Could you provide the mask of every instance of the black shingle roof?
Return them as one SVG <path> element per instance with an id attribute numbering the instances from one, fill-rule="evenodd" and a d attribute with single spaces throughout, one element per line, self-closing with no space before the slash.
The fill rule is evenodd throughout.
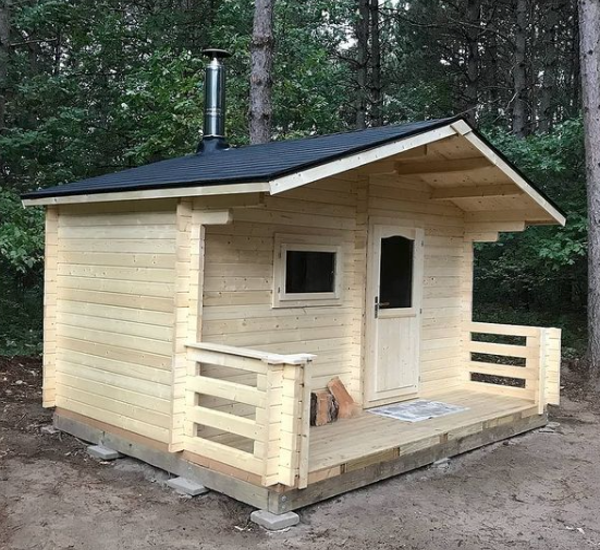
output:
<path id="1" fill-rule="evenodd" d="M 162 161 L 135 168 L 23 194 L 24 199 L 97 193 L 151 189 L 267 181 L 295 172 L 329 162 L 336 159 L 380 146 L 384 144 L 444 126 L 458 120 L 458 116 L 444 119 L 380 127 L 294 140 L 272 142 L 265 144 L 226 149 L 206 154 L 196 154 Z"/>

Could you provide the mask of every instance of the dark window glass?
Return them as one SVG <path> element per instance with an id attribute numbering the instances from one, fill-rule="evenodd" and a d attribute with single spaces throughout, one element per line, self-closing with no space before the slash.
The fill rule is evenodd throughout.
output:
<path id="1" fill-rule="evenodd" d="M 285 293 L 327 293 L 334 292 L 335 288 L 335 252 L 330 252 L 296 251 L 286 251 L 286 270 Z"/>
<path id="2" fill-rule="evenodd" d="M 407 308 L 412 306 L 412 286 L 414 241 L 400 236 L 393 236 L 381 239 L 379 299 L 381 309 L 390 308 Z"/>

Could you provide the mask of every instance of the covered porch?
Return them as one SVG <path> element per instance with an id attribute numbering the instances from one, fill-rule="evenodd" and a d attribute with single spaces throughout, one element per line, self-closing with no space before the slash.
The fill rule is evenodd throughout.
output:
<path id="1" fill-rule="evenodd" d="M 429 395 L 428 399 L 462 407 L 464 411 L 412 423 L 377 415 L 367 410 L 352 418 L 339 421 L 311 430 L 309 454 L 309 484 L 376 463 L 391 461 L 452 440 L 459 440 L 465 436 L 484 432 L 490 428 L 510 423 L 539 414 L 537 406 L 530 400 L 511 396 L 497 395 L 471 389 L 454 389 Z"/>
<path id="2" fill-rule="evenodd" d="M 282 355 L 250 349 L 206 343 L 188 345 L 189 373 L 187 380 L 186 442 L 183 456 L 186 460 L 269 491 L 271 511 L 278 513 L 300 507 L 329 497 L 540 426 L 547 422 L 546 405 L 557 401 L 559 388 L 560 329 L 479 323 L 469 323 L 464 332 L 462 378 L 459 386 L 418 395 L 418 399 L 429 399 L 463 407 L 463 411 L 414 423 L 383 417 L 362 409 L 354 417 L 318 427 L 309 427 L 311 366 L 319 357 L 308 354 Z"/>

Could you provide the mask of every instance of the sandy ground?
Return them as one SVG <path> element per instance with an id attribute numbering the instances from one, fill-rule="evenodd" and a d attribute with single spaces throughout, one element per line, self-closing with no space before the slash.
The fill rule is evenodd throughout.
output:
<path id="1" fill-rule="evenodd" d="M 552 432 L 538 431 L 452 459 L 448 467 L 431 467 L 401 476 L 300 511 L 301 525 L 283 532 L 269 533 L 247 522 L 251 508 L 215 493 L 194 499 L 180 497 L 164 485 L 166 474 L 130 459 L 102 464 L 86 456 L 84 443 L 64 434 L 40 434 L 40 427 L 50 424 L 50 413 L 40 408 L 39 367 L 37 361 L 18 359 L 10 361 L 0 359 L 0 549 L 76 549 L 80 550 L 177 549 L 336 549 L 530 549 L 575 549 L 600 548 L 600 417 L 588 401 L 566 399 L 561 408 L 552 410 L 553 419 L 561 424 Z"/>

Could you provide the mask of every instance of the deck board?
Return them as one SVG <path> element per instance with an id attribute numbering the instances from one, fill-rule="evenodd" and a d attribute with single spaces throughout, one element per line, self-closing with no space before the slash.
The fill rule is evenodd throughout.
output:
<path id="1" fill-rule="evenodd" d="M 481 424 L 507 415 L 533 410 L 534 406 L 531 401 L 505 396 L 499 396 L 465 389 L 455 389 L 428 396 L 431 399 L 469 408 L 465 411 L 437 418 L 414 423 L 405 422 L 380 416 L 364 411 L 357 417 L 341 420 L 325 426 L 311 428 L 310 437 L 309 470 L 314 472 L 348 463 L 372 455 L 399 448 L 399 455 L 413 451 L 421 446 L 428 446 L 431 438 L 446 434 L 452 439 L 454 431 L 456 435 L 468 433 L 469 428 L 476 431 Z"/>

